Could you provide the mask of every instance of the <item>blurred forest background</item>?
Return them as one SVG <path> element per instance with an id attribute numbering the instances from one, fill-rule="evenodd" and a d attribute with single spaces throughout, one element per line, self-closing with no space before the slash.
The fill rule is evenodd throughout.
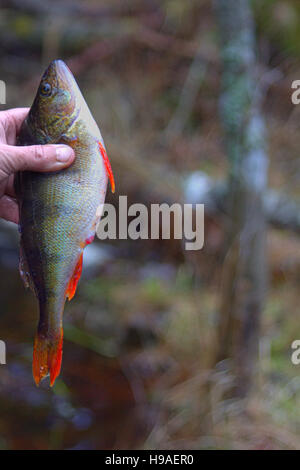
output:
<path id="1" fill-rule="evenodd" d="M 65 337 L 62 373 L 52 390 L 46 382 L 36 389 L 31 373 L 32 345 L 37 322 L 37 307 L 33 295 L 24 289 L 18 271 L 18 228 L 2 221 L 0 227 L 0 338 L 7 343 L 7 365 L 0 365 L 0 449 L 300 449 L 300 368 L 291 363 L 291 343 L 300 337 L 299 306 L 300 256 L 299 160 L 300 142 L 300 107 L 291 104 L 292 82 L 300 79 L 300 3 L 296 0 L 95 0 L 75 1 L 0 0 L 0 78 L 7 84 L 7 103 L 2 109 L 31 105 L 43 70 L 53 58 L 62 58 L 69 65 L 102 132 L 116 179 L 116 194 L 108 193 L 107 201 L 117 205 L 118 195 L 128 195 L 128 203 L 205 202 L 205 249 L 186 252 L 180 240 L 96 241 L 86 250 L 83 275 L 75 299 L 67 306 L 64 317 Z"/>

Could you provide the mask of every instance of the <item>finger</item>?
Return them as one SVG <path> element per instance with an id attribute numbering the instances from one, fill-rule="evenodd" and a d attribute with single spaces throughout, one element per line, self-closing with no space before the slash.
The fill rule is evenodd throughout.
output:
<path id="1" fill-rule="evenodd" d="M 8 179 L 8 180 L 4 193 L 9 196 L 15 198 L 15 190 L 14 183 L 15 175 L 13 174 L 11 174 Z"/>
<path id="2" fill-rule="evenodd" d="M 1 217 L 6 220 L 11 222 L 18 223 L 19 221 L 19 210 L 17 202 L 12 198 L 8 196 L 5 195 L 1 197 L 0 202 L 0 217 Z"/>
<path id="3" fill-rule="evenodd" d="M 0 148 L 0 178 L 2 172 L 2 176 L 6 177 L 18 171 L 34 171 L 39 172 L 58 171 L 71 164 L 75 157 L 73 149 L 66 145 L 47 145 L 25 146 L 16 146 L 2 145 Z"/>
<path id="4" fill-rule="evenodd" d="M 29 112 L 29 108 L 14 108 L 0 112 L 0 124 L 3 128 L 5 133 L 6 143 L 10 145 L 15 145 L 16 141 L 16 136 L 19 132 L 22 124 Z"/>

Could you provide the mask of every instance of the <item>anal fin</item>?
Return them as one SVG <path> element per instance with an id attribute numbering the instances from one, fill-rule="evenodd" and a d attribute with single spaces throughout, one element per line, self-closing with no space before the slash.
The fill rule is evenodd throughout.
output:
<path id="1" fill-rule="evenodd" d="M 80 279 L 82 271 L 83 252 L 82 252 L 76 265 L 73 275 L 70 280 L 67 288 L 66 295 L 67 296 L 69 301 L 74 297 L 79 279 Z"/>

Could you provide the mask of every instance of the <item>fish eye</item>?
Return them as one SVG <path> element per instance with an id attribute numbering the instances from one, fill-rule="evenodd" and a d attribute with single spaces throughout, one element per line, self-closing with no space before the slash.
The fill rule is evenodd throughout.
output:
<path id="1" fill-rule="evenodd" d="M 50 96 L 52 91 L 52 88 L 50 84 L 49 83 L 46 83 L 42 84 L 42 85 L 40 89 L 40 93 L 44 96 Z"/>

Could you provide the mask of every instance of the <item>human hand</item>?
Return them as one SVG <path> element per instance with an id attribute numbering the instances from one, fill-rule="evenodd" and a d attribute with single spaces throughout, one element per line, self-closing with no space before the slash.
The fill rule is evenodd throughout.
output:
<path id="1" fill-rule="evenodd" d="M 46 145 L 24 146 L 16 146 L 16 139 L 21 126 L 29 111 L 29 108 L 16 108 L 0 112 L 0 217 L 13 222 L 18 223 L 19 218 L 18 207 L 15 197 L 14 186 L 14 177 L 16 172 L 25 170 L 41 172 L 56 171 L 64 168 L 72 163 L 75 157 L 74 152 L 71 147 L 64 145 Z"/>

